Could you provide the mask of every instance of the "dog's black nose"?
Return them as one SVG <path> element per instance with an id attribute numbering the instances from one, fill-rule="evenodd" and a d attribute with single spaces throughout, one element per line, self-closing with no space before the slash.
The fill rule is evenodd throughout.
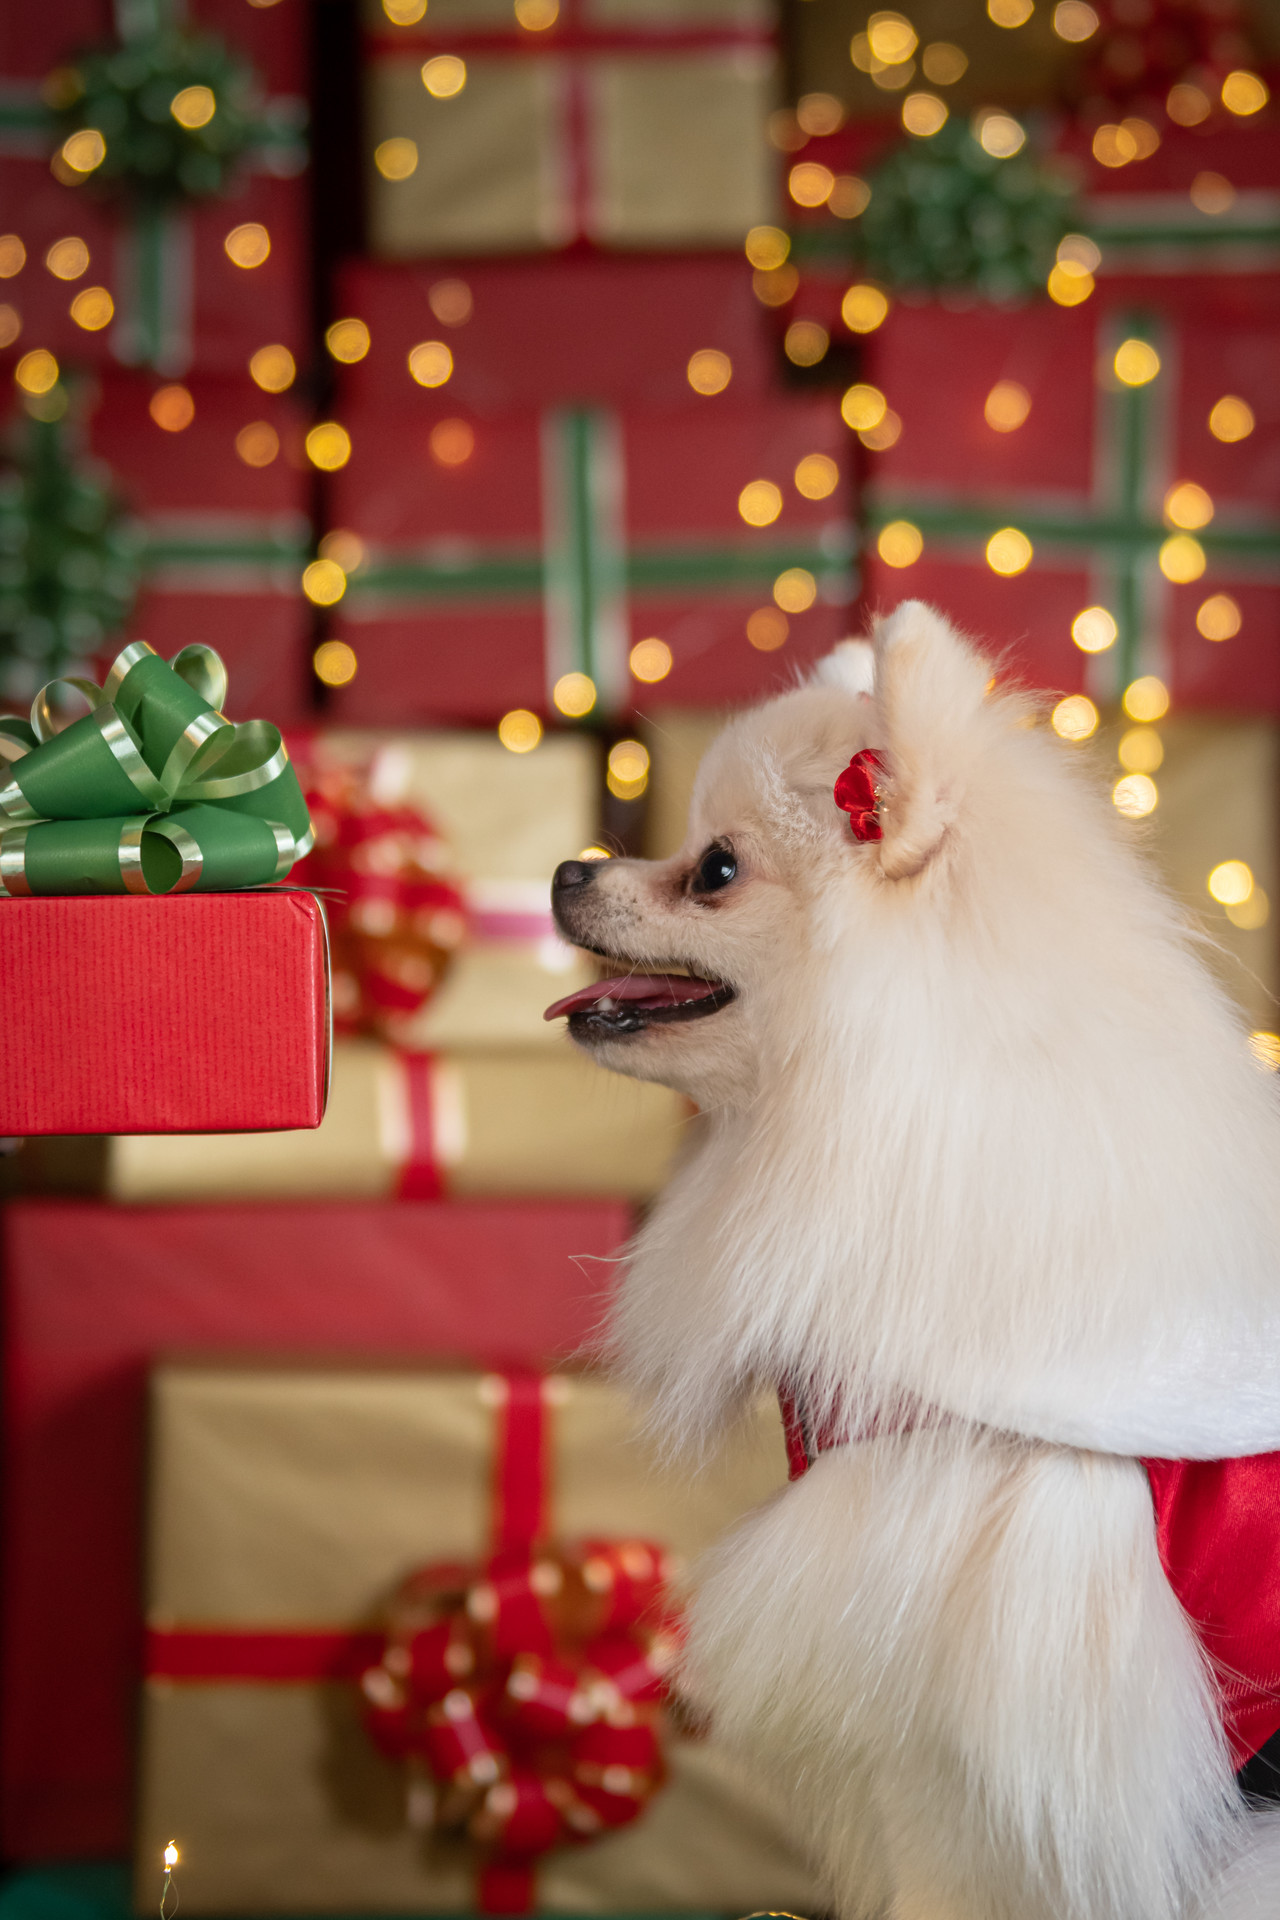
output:
<path id="1" fill-rule="evenodd" d="M 594 877 L 595 862 L 587 862 L 576 860 L 561 862 L 554 874 L 552 884 L 553 897 L 581 887 L 591 882 Z"/>

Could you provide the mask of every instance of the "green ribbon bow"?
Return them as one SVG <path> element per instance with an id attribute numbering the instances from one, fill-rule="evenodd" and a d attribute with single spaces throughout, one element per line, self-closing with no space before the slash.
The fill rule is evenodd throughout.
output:
<path id="1" fill-rule="evenodd" d="M 228 686 L 225 664 L 212 648 L 188 645 L 167 664 L 144 642 L 133 642 L 117 656 L 102 687 L 82 678 L 50 680 L 33 701 L 30 722 L 0 716 L 0 759 L 11 761 L 11 779 L 0 788 L 0 895 L 229 891 L 282 878 L 315 842 L 306 803 L 278 729 L 262 719 L 233 725 L 221 713 Z M 52 695 L 58 687 L 71 687 L 87 700 L 90 712 L 59 729 L 53 716 Z"/>

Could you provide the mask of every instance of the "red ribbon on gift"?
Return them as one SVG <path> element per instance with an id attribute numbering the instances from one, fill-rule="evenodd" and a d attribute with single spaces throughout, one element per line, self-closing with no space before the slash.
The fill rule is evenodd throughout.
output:
<path id="1" fill-rule="evenodd" d="M 527 1912 L 533 1903 L 535 1861 L 554 1846 L 584 1842 L 636 1819 L 666 1778 L 660 1743 L 660 1709 L 676 1636 L 662 1611 L 667 1569 L 661 1549 L 637 1540 L 588 1540 L 566 1545 L 546 1542 L 547 1383 L 537 1376 L 512 1374 L 492 1383 L 502 1402 L 495 1462 L 493 1548 L 479 1566 L 432 1565 L 410 1574 L 394 1599 L 381 1655 L 361 1676 L 368 1730 L 385 1755 L 414 1765 L 433 1790 L 435 1825 L 462 1831 L 484 1849 L 478 1902 L 485 1913 Z"/>

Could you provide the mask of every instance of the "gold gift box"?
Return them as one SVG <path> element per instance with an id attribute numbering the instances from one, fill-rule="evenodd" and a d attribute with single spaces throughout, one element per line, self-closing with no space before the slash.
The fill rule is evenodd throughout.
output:
<path id="1" fill-rule="evenodd" d="M 409 1571 L 429 1561 L 478 1559 L 489 1547 L 496 1416 L 492 1383 L 477 1375 L 172 1366 L 154 1377 L 147 1595 L 152 1631 L 315 1632 L 369 1628 L 386 1597 Z M 166 1842 L 178 1840 L 181 1908 L 188 1914 L 464 1912 L 474 1906 L 479 1858 L 465 1843 L 424 1833 L 409 1824 L 405 1776 L 368 1741 L 352 1682 L 149 1679 L 144 1690 L 136 1894 L 140 1914 L 155 1909 Z M 556 1849 L 536 1867 L 536 1907 L 555 1913 L 817 1911 L 819 1896 L 774 1791 L 747 1776 L 710 1742 L 670 1733 L 670 1780 L 637 1822 L 586 1845 Z M 551 1382 L 549 1479 L 554 1537 L 645 1537 L 683 1558 L 699 1551 L 786 1479 L 776 1408 L 744 1431 L 731 1456 L 693 1475 L 655 1466 L 619 1393 L 585 1375 Z"/>
<path id="2" fill-rule="evenodd" d="M 130 1202 L 271 1198 L 390 1198 L 403 1191 L 422 1193 L 407 1171 L 427 1159 L 437 1169 L 441 1191 L 455 1197 L 531 1196 L 648 1198 L 661 1186 L 689 1124 L 686 1103 L 668 1089 L 607 1075 L 561 1037 L 560 1051 L 493 1052 L 485 1049 L 433 1057 L 424 1068 L 409 1067 L 402 1055 L 373 1041 L 336 1043 L 330 1097 L 324 1121 L 312 1132 L 117 1136 L 108 1146 L 106 1192 L 114 1199 Z M 423 1073 L 428 1091 L 426 1126 L 415 1107 L 410 1073 Z"/>

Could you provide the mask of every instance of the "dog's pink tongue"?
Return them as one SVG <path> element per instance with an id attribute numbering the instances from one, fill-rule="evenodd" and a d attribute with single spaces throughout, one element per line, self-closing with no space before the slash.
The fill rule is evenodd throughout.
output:
<path id="1" fill-rule="evenodd" d="M 543 1019 L 548 1020 L 598 1006 L 606 1010 L 619 1003 L 639 1003 L 653 1007 L 665 1007 L 705 997 L 716 991 L 713 983 L 684 976 L 664 975 L 633 975 L 597 982 L 563 998 L 546 1009 Z"/>

